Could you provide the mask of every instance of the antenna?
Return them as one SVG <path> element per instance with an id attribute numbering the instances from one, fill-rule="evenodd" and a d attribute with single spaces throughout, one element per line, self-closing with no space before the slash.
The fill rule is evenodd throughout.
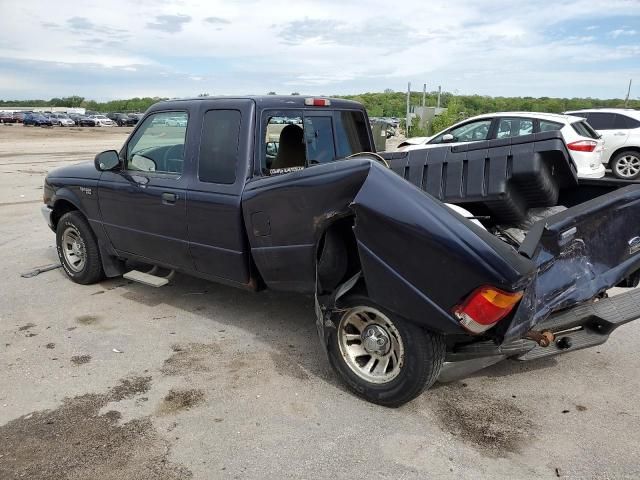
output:
<path id="1" fill-rule="evenodd" d="M 624 107 L 627 108 L 632 83 L 632 79 L 630 79 L 628 87 L 628 90 L 625 98 Z"/>

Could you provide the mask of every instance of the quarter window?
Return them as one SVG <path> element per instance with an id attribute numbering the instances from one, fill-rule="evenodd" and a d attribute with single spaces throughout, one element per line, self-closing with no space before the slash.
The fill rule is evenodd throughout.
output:
<path id="1" fill-rule="evenodd" d="M 587 121 L 579 121 L 571 124 L 571 125 L 575 132 L 581 136 L 596 139 L 600 138 L 600 135 L 591 127 Z"/>
<path id="2" fill-rule="evenodd" d="M 126 166 L 127 170 L 163 173 L 179 175 L 183 173 L 184 159 L 184 146 L 188 117 L 186 112 L 162 112 L 148 116 L 140 127 L 135 133 L 127 145 Z"/>
<path id="3" fill-rule="evenodd" d="M 241 119 L 241 113 L 236 110 L 212 110 L 205 113 L 202 132 L 202 138 L 199 155 L 198 176 L 200 181 L 210 183 L 233 184 L 236 178 L 236 171 L 238 159 Z"/>
<path id="4" fill-rule="evenodd" d="M 634 129 L 640 127 L 640 121 L 636 119 L 626 116 L 627 115 L 617 114 L 616 119 L 615 129 Z"/>
<path id="5" fill-rule="evenodd" d="M 540 132 L 553 131 L 561 130 L 563 126 L 563 124 L 561 123 L 544 120 L 539 120 L 539 128 Z"/>
<path id="6" fill-rule="evenodd" d="M 610 130 L 615 128 L 616 115 L 612 113 L 596 112 L 590 112 L 588 116 L 588 121 L 591 126 L 596 130 Z"/>

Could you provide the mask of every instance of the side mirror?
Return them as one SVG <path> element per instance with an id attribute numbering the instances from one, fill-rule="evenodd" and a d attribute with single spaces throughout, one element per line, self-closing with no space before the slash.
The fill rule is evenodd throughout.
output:
<path id="1" fill-rule="evenodd" d="M 446 133 L 448 134 L 443 135 L 442 140 L 443 143 L 449 143 L 454 141 L 454 137 L 452 134 Z"/>
<path id="2" fill-rule="evenodd" d="M 120 161 L 119 156 L 117 151 L 113 150 L 107 150 L 96 155 L 94 161 L 95 168 L 99 171 L 109 171 L 115 168 L 120 165 Z"/>

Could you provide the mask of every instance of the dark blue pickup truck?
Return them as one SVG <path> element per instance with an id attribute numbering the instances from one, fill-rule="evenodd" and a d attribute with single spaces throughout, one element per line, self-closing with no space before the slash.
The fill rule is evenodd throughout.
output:
<path id="1" fill-rule="evenodd" d="M 91 162 L 55 169 L 45 179 L 43 212 L 56 237 L 58 253 L 67 276 L 76 283 L 89 284 L 120 275 L 157 286 L 167 283 L 175 271 L 251 290 L 267 288 L 315 295 L 317 329 L 332 367 L 354 392 L 373 402 L 389 406 L 403 405 L 439 379 L 454 378 L 507 358 L 531 360 L 603 343 L 615 328 L 640 316 L 639 288 L 608 299 L 607 290 L 615 286 L 636 286 L 640 267 L 640 185 L 616 189 L 603 195 L 581 192 L 570 157 L 558 132 L 408 153 L 377 154 L 365 110 L 360 104 L 339 99 L 266 96 L 262 97 L 210 97 L 160 102 L 147 111 L 120 151 L 103 151 Z"/>

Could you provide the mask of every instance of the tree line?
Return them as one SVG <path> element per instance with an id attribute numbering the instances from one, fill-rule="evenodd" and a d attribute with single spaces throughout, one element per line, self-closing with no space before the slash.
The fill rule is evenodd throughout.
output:
<path id="1" fill-rule="evenodd" d="M 576 98 L 526 97 L 496 97 L 476 95 L 455 95 L 449 92 L 443 92 L 441 96 L 441 107 L 448 107 L 452 100 L 466 116 L 471 116 L 500 111 L 531 111 L 555 113 L 560 113 L 564 111 L 600 107 L 608 107 L 613 108 L 624 107 L 624 99 L 616 99 Z M 381 117 L 404 117 L 406 113 L 406 92 L 387 91 L 380 93 L 367 93 L 343 96 L 341 98 L 354 100 L 364 104 L 370 116 Z M 422 106 L 422 92 L 412 92 L 409 103 L 413 106 Z M 426 106 L 437 106 L 437 92 L 427 92 L 426 97 Z M 631 100 L 627 103 L 629 108 L 640 108 L 640 100 Z"/>
<path id="2" fill-rule="evenodd" d="M 80 96 L 69 96 L 71 97 L 54 98 L 47 100 L 36 99 L 34 100 L 0 100 L 0 108 L 15 107 L 81 107 L 89 110 L 107 113 L 108 112 L 143 112 L 153 104 L 168 98 L 152 97 L 134 98 L 104 102 L 100 102 L 86 99 Z"/>
<path id="3" fill-rule="evenodd" d="M 624 107 L 624 99 L 525 97 L 496 97 L 476 95 L 455 95 L 449 92 L 442 92 L 440 105 L 448 109 L 446 113 L 437 117 L 430 126 L 430 131 L 437 131 L 465 118 L 485 113 L 501 111 L 531 111 L 557 113 L 570 110 L 600 107 Z M 150 105 L 167 98 L 147 97 L 99 102 L 79 96 L 72 96 L 45 100 L 0 100 L 0 107 L 83 107 L 87 109 L 102 112 L 144 112 Z M 373 92 L 354 95 L 339 96 L 339 98 L 354 100 L 363 104 L 371 117 L 404 117 L 406 112 L 406 93 L 388 89 L 383 92 Z M 409 103 L 413 106 L 421 106 L 423 97 L 421 92 L 412 92 Z M 436 106 L 438 93 L 434 91 L 426 94 L 426 106 Z M 640 100 L 635 99 L 628 102 L 628 107 L 640 109 Z M 200 96 L 207 96 L 210 94 L 200 94 Z"/>

